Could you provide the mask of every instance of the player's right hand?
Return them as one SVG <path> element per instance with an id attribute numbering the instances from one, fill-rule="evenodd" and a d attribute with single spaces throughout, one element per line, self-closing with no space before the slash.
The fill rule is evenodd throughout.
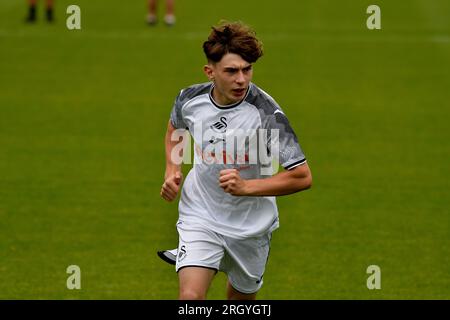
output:
<path id="1" fill-rule="evenodd" d="M 176 198 L 179 191 L 182 179 L 182 173 L 180 172 L 175 172 L 177 173 L 168 176 L 162 186 L 160 194 L 162 198 L 169 202 L 173 201 Z"/>

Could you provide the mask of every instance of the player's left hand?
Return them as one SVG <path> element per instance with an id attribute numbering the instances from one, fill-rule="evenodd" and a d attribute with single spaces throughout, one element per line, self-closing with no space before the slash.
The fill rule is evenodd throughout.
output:
<path id="1" fill-rule="evenodd" d="M 239 171 L 236 169 L 225 169 L 220 171 L 219 182 L 220 187 L 222 187 L 226 193 L 229 193 L 236 196 L 241 196 L 246 195 L 246 181 L 240 177 Z"/>

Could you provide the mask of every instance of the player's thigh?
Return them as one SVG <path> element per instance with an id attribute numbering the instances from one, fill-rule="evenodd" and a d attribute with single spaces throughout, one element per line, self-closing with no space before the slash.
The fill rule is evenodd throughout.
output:
<path id="1" fill-rule="evenodd" d="M 262 236 L 241 240 L 227 239 L 227 253 L 221 268 L 227 273 L 228 279 L 232 287 L 238 292 L 245 294 L 254 294 L 260 289 L 263 283 L 263 277 L 270 249 L 271 234 L 267 234 Z"/>
<path id="2" fill-rule="evenodd" d="M 224 249 L 221 238 L 215 233 L 202 226 L 196 225 L 183 224 L 182 226 L 178 226 L 179 239 L 178 252 L 176 260 L 176 271 L 186 267 L 203 267 L 218 270 L 222 259 L 224 255 Z"/>
<path id="3" fill-rule="evenodd" d="M 179 298 L 185 300 L 189 300 L 206 299 L 206 294 L 211 283 L 217 271 L 214 269 L 202 267 L 189 266 L 181 268 L 178 272 L 179 280 Z"/>
<path id="4" fill-rule="evenodd" d="M 207 291 L 224 255 L 224 249 L 220 237 L 210 230 L 202 226 L 184 223 L 178 226 L 179 240 L 178 252 L 176 262 L 176 270 L 179 274 L 180 292 L 180 299 L 205 299 Z"/>

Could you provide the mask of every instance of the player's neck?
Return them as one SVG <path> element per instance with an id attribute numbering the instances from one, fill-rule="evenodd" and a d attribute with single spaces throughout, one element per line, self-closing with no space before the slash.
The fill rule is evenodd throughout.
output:
<path id="1" fill-rule="evenodd" d="M 221 94 L 220 94 L 219 90 L 215 87 L 213 87 L 212 90 L 211 95 L 215 102 L 220 105 L 223 106 L 231 105 L 239 101 L 231 101 Z"/>

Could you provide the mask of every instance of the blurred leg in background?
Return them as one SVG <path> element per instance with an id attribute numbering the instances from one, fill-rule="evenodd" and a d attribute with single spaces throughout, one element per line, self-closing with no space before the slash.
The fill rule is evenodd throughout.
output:
<path id="1" fill-rule="evenodd" d="M 30 23 L 34 23 L 36 21 L 37 17 L 37 0 L 28 0 L 28 4 L 29 8 L 28 11 L 28 15 L 26 19 L 26 22 Z M 54 17 L 53 0 L 46 0 L 46 19 L 49 23 L 54 21 Z"/>
<path id="2" fill-rule="evenodd" d="M 157 1 L 159 0 L 149 0 L 148 3 L 148 8 L 147 23 L 150 25 L 155 25 L 157 22 Z"/>
<path id="3" fill-rule="evenodd" d="M 169 26 L 171 26 L 175 24 L 176 18 L 175 20 L 174 9 L 174 0 L 166 0 L 166 13 L 164 19 L 165 23 Z"/>
<path id="4" fill-rule="evenodd" d="M 147 23 L 150 25 L 156 25 L 157 21 L 158 21 L 157 16 L 157 12 L 158 0 L 148 0 L 148 8 Z M 166 12 L 164 17 L 164 21 L 166 25 L 171 26 L 175 24 L 176 18 L 175 20 L 174 9 L 174 0 L 167 0 L 165 1 L 166 7 Z"/>
<path id="5" fill-rule="evenodd" d="M 32 23 L 36 21 L 36 0 L 28 0 L 28 7 L 29 5 L 28 11 L 28 15 L 25 22 Z"/>
<path id="6" fill-rule="evenodd" d="M 53 22 L 54 20 L 54 13 L 53 4 L 53 0 L 46 0 L 46 18 L 48 22 Z"/>

